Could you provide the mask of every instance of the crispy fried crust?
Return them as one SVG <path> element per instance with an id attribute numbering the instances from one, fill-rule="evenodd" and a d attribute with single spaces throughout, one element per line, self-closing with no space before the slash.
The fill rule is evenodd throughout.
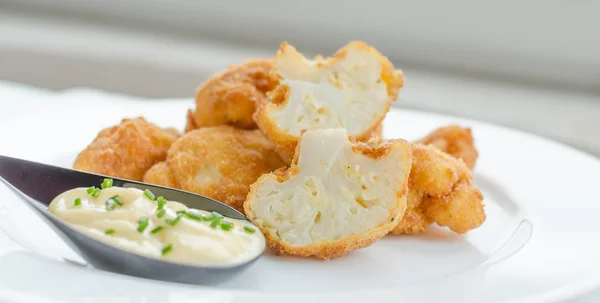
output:
<path id="1" fill-rule="evenodd" d="M 388 155 L 392 148 L 396 142 L 395 140 L 384 140 L 377 138 L 373 138 L 366 142 L 356 142 L 352 144 L 352 151 L 360 153 L 364 156 L 374 159 L 380 159 Z"/>
<path id="2" fill-rule="evenodd" d="M 438 128 L 417 142 L 427 145 L 432 145 L 456 158 L 463 160 L 471 170 L 474 166 L 478 157 L 478 152 L 474 145 L 472 133 L 470 128 L 464 128 L 458 125 L 449 125 L 449 126 Z"/>
<path id="3" fill-rule="evenodd" d="M 186 133 L 195 129 L 201 128 L 196 124 L 196 117 L 195 119 L 196 114 L 192 109 L 188 110 L 186 118 L 186 125 L 184 131 Z"/>
<path id="4" fill-rule="evenodd" d="M 258 126 L 275 145 L 277 151 L 285 163 L 290 163 L 293 159 L 295 150 L 298 144 L 298 139 L 290 134 L 278 128 L 275 120 L 270 119 L 265 110 L 266 105 L 270 103 L 263 102 L 259 104 L 255 113 L 254 118 Z"/>
<path id="5" fill-rule="evenodd" d="M 173 174 L 168 166 L 166 161 L 162 161 L 152 166 L 144 175 L 143 182 L 172 188 L 180 188 L 177 181 L 173 175 Z"/>
<path id="6" fill-rule="evenodd" d="M 253 200 L 261 184 L 267 179 L 271 178 L 276 180 L 281 183 L 298 173 L 298 169 L 297 165 L 300 152 L 300 148 L 298 148 L 293 159 L 290 167 L 286 169 L 280 169 L 272 173 L 263 175 L 252 185 L 246 201 L 244 204 L 244 210 L 247 217 L 259 227 L 267 239 L 267 244 L 276 254 L 283 255 L 292 255 L 304 257 L 314 257 L 322 259 L 330 259 L 340 257 L 354 250 L 369 246 L 379 239 L 386 235 L 398 223 L 398 218 L 402 217 L 406 209 L 406 198 L 408 190 L 408 183 L 406 182 L 397 194 L 399 204 L 396 212 L 391 214 L 385 222 L 363 234 L 355 235 L 338 240 L 316 243 L 304 246 L 299 246 L 291 245 L 281 240 L 276 232 L 275 234 L 261 224 L 252 208 Z M 408 156 L 411 153 L 410 148 L 410 144 L 403 140 L 393 140 L 383 141 L 375 139 L 366 143 L 353 143 L 352 150 L 359 151 L 364 155 L 371 158 L 376 159 L 380 158 L 393 148 L 402 148 Z M 406 175 L 411 163 L 410 157 L 404 160 L 407 161 Z"/>
<path id="7" fill-rule="evenodd" d="M 231 66 L 225 71 L 215 75 L 203 84 L 198 90 L 196 96 L 196 110 L 188 112 L 188 122 L 186 128 L 186 132 L 197 128 L 210 126 L 229 125 L 245 129 L 253 129 L 257 127 L 252 117 L 257 103 L 267 98 L 266 93 L 274 89 L 279 80 L 270 73 L 273 66 L 272 61 L 267 59 L 249 60 L 241 65 Z"/>
<path id="8" fill-rule="evenodd" d="M 390 226 L 393 226 L 393 222 L 389 222 L 375 229 L 374 229 L 365 235 L 359 235 L 348 237 L 340 241 L 323 242 L 307 246 L 293 246 L 281 241 L 274 235 L 264 232 L 267 242 L 268 247 L 275 253 L 279 255 L 291 255 L 303 257 L 315 257 L 321 259 L 327 260 L 340 257 L 352 251 L 370 246 L 376 241 L 384 236 L 389 232 Z"/>
<path id="9" fill-rule="evenodd" d="M 449 193 L 458 181 L 464 179 L 472 179 L 470 170 L 465 166 L 463 162 L 433 147 L 425 146 L 421 144 L 413 144 L 413 164 L 410 176 L 409 186 L 419 189 L 428 195 L 433 196 L 441 196 Z"/>
<path id="10" fill-rule="evenodd" d="M 393 234 L 413 234 L 425 232 L 432 222 L 425 214 L 421 206 L 421 202 L 423 198 L 423 194 L 422 191 L 416 190 L 409 185 L 407 197 L 407 208 L 400 222 L 394 228 L 391 232 Z"/>
<path id="11" fill-rule="evenodd" d="M 276 122 L 270 115 L 270 111 L 281 106 L 288 100 L 289 88 L 287 85 L 279 85 L 270 93 L 269 98 L 265 98 L 260 100 L 257 105 L 256 111 L 253 117 L 258 126 L 276 146 L 277 150 L 286 163 L 290 163 L 293 157 L 299 138 L 279 128 Z M 401 70 L 395 70 L 388 58 L 382 55 L 374 48 L 363 42 L 353 41 L 329 58 L 324 59 L 320 56 L 316 56 L 317 65 L 326 65 L 339 60 L 345 58 L 349 47 L 356 47 L 367 52 L 374 53 L 378 58 L 382 66 L 381 76 L 383 80 L 387 85 L 388 97 L 387 107 L 384 114 L 374 118 L 370 126 L 365 129 L 362 133 L 351 137 L 352 140 L 365 141 L 381 133 L 381 123 L 390 107 L 392 102 L 397 99 L 399 90 L 404 84 L 404 78 Z M 296 52 L 295 48 L 283 41 L 280 49 L 275 56 L 275 60 L 286 52 Z M 271 71 L 272 76 L 278 79 L 280 78 L 275 69 Z"/>
<path id="12" fill-rule="evenodd" d="M 392 233 L 396 234 L 419 233 L 426 231 L 428 226 L 435 222 L 443 226 L 451 226 L 453 230 L 459 233 L 463 233 L 480 225 L 485 219 L 482 202 L 483 198 L 480 192 L 473 187 L 471 173 L 465 174 L 466 170 L 456 161 L 435 153 L 426 153 L 427 149 L 414 148 L 413 153 L 415 157 L 409 183 L 409 194 L 407 200 L 408 208 L 401 222 L 395 228 Z M 461 127 L 456 124 L 436 129 L 424 138 L 416 142 L 433 146 L 455 158 L 463 160 L 470 169 L 474 166 L 478 155 L 470 129 Z M 462 204 L 466 203 L 465 207 L 457 208 L 454 214 L 449 213 L 453 202 Z M 452 216 L 455 220 L 449 220 L 446 216 Z M 455 173 L 463 171 L 462 176 Z"/>
<path id="13" fill-rule="evenodd" d="M 477 227 L 485 221 L 486 217 L 484 212 L 483 197 L 473 184 L 473 178 L 470 170 L 462 160 L 454 158 L 432 146 L 426 146 L 415 142 L 412 149 L 413 160 L 409 183 L 408 208 L 403 218 L 396 227 L 392 230 L 391 234 L 419 233 L 424 232 L 431 223 L 435 222 L 441 226 L 447 226 L 453 231 L 460 234 Z"/>
<path id="14" fill-rule="evenodd" d="M 383 123 L 380 123 L 372 130 L 369 136 L 369 139 L 375 138 L 378 139 L 383 139 Z"/>
<path id="15" fill-rule="evenodd" d="M 464 233 L 482 224 L 486 217 L 482 204 L 483 196 L 467 179 L 457 184 L 450 195 L 435 197 L 427 197 L 422 201 L 424 212 L 429 219 L 441 226 L 446 226 L 458 234 Z"/>
<path id="16" fill-rule="evenodd" d="M 76 169 L 110 176 L 138 181 L 142 181 L 144 174 L 152 165 L 165 159 L 168 149 L 180 134 L 172 128 L 164 130 L 140 117 L 133 119 L 123 119 L 119 125 L 102 130 L 93 142 L 79 154 L 74 163 L 73 168 Z"/>
<path id="17" fill-rule="evenodd" d="M 172 187 L 204 195 L 222 202 L 242 211 L 242 205 L 248 193 L 250 184 L 256 181 L 261 175 L 272 171 L 284 165 L 276 152 L 272 143 L 258 130 L 243 130 L 228 126 L 218 126 L 216 127 L 207 127 L 191 131 L 175 142 L 169 151 L 166 162 L 155 165 L 144 177 L 145 182 Z"/>

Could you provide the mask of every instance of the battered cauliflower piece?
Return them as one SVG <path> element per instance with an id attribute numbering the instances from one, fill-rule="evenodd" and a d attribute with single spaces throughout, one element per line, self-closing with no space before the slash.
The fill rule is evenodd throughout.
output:
<path id="1" fill-rule="evenodd" d="M 278 79 L 271 72 L 273 65 L 271 60 L 265 59 L 249 60 L 241 65 L 231 66 L 223 72 L 213 76 L 198 89 L 196 96 L 196 111 L 189 110 L 187 119 L 186 132 L 197 128 L 210 126 L 229 125 L 245 129 L 253 129 L 257 128 L 252 116 L 255 112 L 256 104 L 267 98 L 266 93 L 274 89 L 278 83 Z"/>
<path id="2" fill-rule="evenodd" d="M 224 203 L 243 212 L 243 204 L 249 191 L 249 187 L 262 175 L 285 165 L 275 150 L 274 146 L 260 130 L 243 130 L 228 126 L 218 126 L 216 127 L 207 127 L 192 131 L 186 134 L 174 143 L 168 153 L 166 161 L 155 165 L 145 175 L 143 182 L 175 188 L 204 195 Z"/>
<path id="3" fill-rule="evenodd" d="M 453 231 L 459 234 L 465 233 L 479 226 L 484 222 L 486 218 L 482 202 L 483 196 L 473 185 L 469 180 L 463 180 L 454 187 L 450 195 L 435 197 L 434 196 L 425 198 L 423 202 L 423 208 L 428 218 L 432 221 L 441 226 L 447 226 Z"/>
<path id="4" fill-rule="evenodd" d="M 474 186 L 471 171 L 462 160 L 453 157 L 439 150 L 433 146 L 427 146 L 416 143 L 412 145 L 412 167 L 409 179 L 409 192 L 407 200 L 407 210 L 403 218 L 393 230 L 391 234 L 422 233 L 434 222 L 441 226 L 445 226 L 457 233 L 464 233 L 481 225 L 486 220 L 482 194 Z"/>
<path id="5" fill-rule="evenodd" d="M 432 145 L 444 152 L 449 154 L 458 159 L 462 159 L 471 170 L 474 166 L 478 157 L 478 151 L 474 145 L 474 141 L 471 130 L 470 128 L 464 128 L 458 125 L 449 125 L 449 126 L 438 128 L 417 142 L 427 145 Z"/>
<path id="6" fill-rule="evenodd" d="M 404 215 L 391 232 L 391 234 L 415 234 L 425 232 L 432 223 L 432 220 L 425 215 L 422 203 L 424 194 L 422 190 L 418 190 L 410 186 L 411 182 L 409 176 L 409 188 L 407 196 L 407 208 Z"/>
<path id="7" fill-rule="evenodd" d="M 394 70 L 390 61 L 373 48 L 362 42 L 351 42 L 340 50 L 332 57 L 325 59 L 318 57 L 314 60 L 308 60 L 292 46 L 286 43 L 281 43 L 281 48 L 275 56 L 273 73 L 279 78 L 280 83 L 271 93 L 269 97 L 258 104 L 254 119 L 258 125 L 276 145 L 284 160 L 289 163 L 292 159 L 301 134 L 307 130 L 335 128 L 345 128 L 351 139 L 361 141 L 368 140 L 372 132 L 384 118 L 391 104 L 397 97 L 404 80 L 401 72 Z"/>
<path id="8" fill-rule="evenodd" d="M 262 230 L 268 240 L 268 244 L 276 253 L 327 259 L 339 257 L 351 251 L 368 246 L 389 232 L 397 223 L 405 211 L 408 177 L 411 165 L 410 146 L 406 141 L 400 140 L 381 141 L 373 139 L 367 143 L 351 143 L 344 129 L 307 130 L 302 137 L 291 166 L 287 169 L 264 175 L 253 184 L 244 206 L 246 216 Z"/>
<path id="9" fill-rule="evenodd" d="M 145 173 L 152 165 L 165 159 L 167 151 L 173 142 L 179 137 L 179 133 L 173 129 L 162 129 L 140 117 L 133 119 L 123 119 L 119 125 L 102 130 L 91 144 L 79 154 L 73 165 L 74 169 L 131 180 L 141 181 Z"/>
<path id="10" fill-rule="evenodd" d="M 144 175 L 143 182 L 163 186 L 173 188 L 180 188 L 173 174 L 166 161 L 163 161 L 156 164 L 149 169 Z"/>

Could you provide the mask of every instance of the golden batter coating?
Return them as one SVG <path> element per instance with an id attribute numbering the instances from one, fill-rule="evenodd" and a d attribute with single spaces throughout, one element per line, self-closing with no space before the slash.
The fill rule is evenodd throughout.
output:
<path id="1" fill-rule="evenodd" d="M 464 128 L 458 125 L 450 125 L 445 127 L 441 127 L 435 130 L 417 142 L 427 145 L 432 145 L 456 158 L 463 160 L 470 169 L 474 168 L 478 156 L 478 152 L 474 145 L 474 141 L 471 130 L 470 128 Z"/>
<path id="2" fill-rule="evenodd" d="M 119 125 L 102 130 L 91 144 L 79 154 L 74 163 L 73 168 L 81 170 L 129 180 L 141 181 L 145 173 L 152 165 L 165 159 L 168 149 L 180 134 L 175 129 L 162 129 L 141 117 L 133 119 L 123 119 Z"/>
<path id="3" fill-rule="evenodd" d="M 456 233 L 464 233 L 481 225 L 486 219 L 482 195 L 474 186 L 471 172 L 464 162 L 445 153 L 432 146 L 426 146 L 415 142 L 412 147 L 413 162 L 409 180 L 409 191 L 406 214 L 393 230 L 392 234 L 419 233 L 424 232 L 431 223 L 435 222 L 441 226 L 446 226 Z"/>
<path id="4" fill-rule="evenodd" d="M 482 202 L 483 196 L 468 180 L 464 180 L 456 185 L 453 189 L 450 195 L 435 197 L 426 197 L 422 203 L 424 211 L 429 219 L 441 226 L 447 226 L 453 231 L 459 234 L 465 233 L 474 228 L 478 227 L 484 222 L 486 217 Z"/>
<path id="5" fill-rule="evenodd" d="M 369 139 L 374 138 L 379 139 L 383 139 L 383 123 L 380 123 L 372 130 L 369 136 Z"/>
<path id="6" fill-rule="evenodd" d="M 279 81 L 271 72 L 273 65 L 271 60 L 265 59 L 249 60 L 241 65 L 231 66 L 224 71 L 213 76 L 198 89 L 196 96 L 196 110 L 188 112 L 188 122 L 186 128 L 186 132 L 197 128 L 210 126 L 229 125 L 245 129 L 253 129 L 257 127 L 252 117 L 255 111 L 257 101 L 261 102 L 267 98 L 267 92 L 273 90 Z"/>
<path id="7" fill-rule="evenodd" d="M 152 166 L 144 175 L 143 182 L 177 189 L 179 188 L 178 183 L 170 169 L 166 161 L 162 161 Z"/>
<path id="8" fill-rule="evenodd" d="M 270 172 L 284 165 L 273 145 L 260 130 L 243 130 L 228 126 L 217 126 L 215 127 L 206 127 L 189 132 L 175 142 L 169 151 L 166 162 L 156 164 L 144 177 L 145 182 L 176 188 L 204 195 L 224 203 L 242 211 L 242 205 L 249 191 L 249 187 L 262 175 Z"/>

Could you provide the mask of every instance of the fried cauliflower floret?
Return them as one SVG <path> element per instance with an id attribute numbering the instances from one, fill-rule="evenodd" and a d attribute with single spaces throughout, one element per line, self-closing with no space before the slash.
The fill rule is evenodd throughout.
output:
<path id="1" fill-rule="evenodd" d="M 137 181 L 141 181 L 145 173 L 152 165 L 165 159 L 167 151 L 173 142 L 179 137 L 179 133 L 173 129 L 162 129 L 141 117 L 133 119 L 123 119 L 119 125 L 102 130 L 91 144 L 79 154 L 73 165 L 74 169 Z"/>
<path id="2" fill-rule="evenodd" d="M 213 76 L 198 89 L 196 96 L 196 111 L 188 111 L 188 120 L 185 132 L 202 127 L 224 125 L 231 125 L 239 128 L 250 129 L 258 128 L 252 117 L 255 111 L 256 103 L 266 99 L 266 93 L 274 89 L 278 82 L 277 77 L 271 73 L 273 65 L 271 60 L 259 59 L 246 62 L 240 65 L 231 66 L 224 71 Z"/>
<path id="3" fill-rule="evenodd" d="M 425 214 L 421 204 L 424 195 L 422 191 L 416 190 L 409 185 L 407 197 L 407 208 L 404 215 L 391 232 L 393 234 L 413 234 L 425 232 L 432 222 Z M 410 176 L 409 178 L 409 183 L 410 185 Z"/>
<path id="4" fill-rule="evenodd" d="M 391 230 L 402 216 L 405 210 L 408 176 L 411 164 L 410 147 L 406 141 L 400 140 L 387 141 L 373 140 L 366 143 L 351 143 L 344 129 L 307 130 L 302 137 L 290 168 L 263 175 L 253 185 L 244 206 L 247 217 L 258 226 L 265 235 L 269 245 L 276 253 L 327 259 L 339 257 L 351 251 L 368 246 Z"/>
<path id="5" fill-rule="evenodd" d="M 395 71 L 390 61 L 373 48 L 361 42 L 351 42 L 340 50 L 332 57 L 325 59 L 318 57 L 314 60 L 308 60 L 292 46 L 286 43 L 282 44 L 274 59 L 274 74 L 280 79 L 280 83 L 271 93 L 268 98 L 259 103 L 254 119 L 258 125 L 277 146 L 279 152 L 288 164 L 293 158 L 296 146 L 302 133 L 307 130 L 334 128 L 345 128 L 352 140 L 367 141 L 372 132 L 382 121 L 403 84 L 403 77 L 401 71 Z"/>
<path id="6" fill-rule="evenodd" d="M 144 175 L 143 182 L 163 186 L 173 188 L 179 188 L 178 184 L 166 161 L 162 161 L 152 166 Z"/>
<path id="7" fill-rule="evenodd" d="M 429 219 L 441 226 L 446 226 L 458 234 L 464 233 L 482 224 L 486 218 L 482 204 L 483 196 L 467 179 L 457 184 L 453 189 L 450 195 L 435 197 L 428 197 L 422 202 L 424 211 Z"/>
<path id="8" fill-rule="evenodd" d="M 441 226 L 445 226 L 457 233 L 464 233 L 481 225 L 486 218 L 482 201 L 483 197 L 473 184 L 473 178 L 470 170 L 463 161 L 455 158 L 433 147 L 415 143 L 412 147 L 412 156 L 413 160 L 409 180 L 409 192 L 407 200 L 407 210 L 403 218 L 392 231 L 393 234 L 420 233 L 425 231 L 434 222 Z"/>
<path id="9" fill-rule="evenodd" d="M 262 175 L 285 165 L 275 150 L 273 145 L 260 130 L 243 130 L 228 126 L 218 126 L 216 127 L 207 127 L 192 131 L 186 134 L 174 143 L 168 153 L 166 161 L 157 164 L 148 171 L 144 178 L 144 182 L 181 189 L 210 197 L 242 211 L 242 205 L 249 191 L 249 187 Z"/>
<path id="10" fill-rule="evenodd" d="M 442 127 L 435 130 L 417 142 L 427 145 L 431 145 L 452 156 L 458 159 L 462 159 L 471 170 L 474 166 L 478 157 L 478 152 L 474 144 L 472 133 L 470 128 L 464 128 L 458 125 L 449 125 L 451 126 Z"/>

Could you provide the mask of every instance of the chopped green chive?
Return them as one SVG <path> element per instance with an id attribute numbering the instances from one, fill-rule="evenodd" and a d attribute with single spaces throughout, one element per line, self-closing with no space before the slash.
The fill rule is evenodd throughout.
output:
<path id="1" fill-rule="evenodd" d="M 89 187 L 86 191 L 88 194 L 95 198 L 99 196 L 101 192 L 100 189 L 97 188 L 93 186 L 91 187 Z"/>
<path id="2" fill-rule="evenodd" d="M 162 218 L 166 213 L 166 212 L 164 209 L 160 211 L 157 213 L 157 216 L 158 218 Z"/>
<path id="3" fill-rule="evenodd" d="M 116 203 L 114 200 L 110 199 L 108 199 L 105 204 L 106 204 L 106 209 L 107 211 L 111 211 L 115 209 L 117 204 Z"/>
<path id="4" fill-rule="evenodd" d="M 222 219 L 223 217 L 224 216 L 219 213 L 214 211 L 211 213 L 215 219 L 216 218 Z"/>
<path id="5" fill-rule="evenodd" d="M 198 221 L 202 221 L 203 219 L 203 217 L 199 215 L 195 214 L 191 212 L 186 211 L 182 213 L 184 214 L 183 215 L 190 219 Z"/>
<path id="6" fill-rule="evenodd" d="M 157 199 L 158 206 L 158 210 L 162 210 L 164 207 L 166 203 L 167 202 L 165 198 L 161 196 L 160 195 Z"/>
<path id="7" fill-rule="evenodd" d="M 102 185 L 101 183 L 101 188 L 104 189 L 109 188 L 113 186 L 113 179 L 107 178 L 106 177 L 103 181 Z"/>
<path id="8" fill-rule="evenodd" d="M 165 222 L 170 225 L 173 226 L 175 226 L 181 219 L 183 215 L 183 212 L 178 212 L 176 218 L 172 219 L 166 219 Z"/>
<path id="9" fill-rule="evenodd" d="M 100 189 L 96 188 L 95 188 L 92 193 L 91 195 L 93 198 L 97 198 L 100 195 L 101 191 Z"/>
<path id="10" fill-rule="evenodd" d="M 110 235 L 110 234 L 114 234 L 115 233 L 115 229 L 111 228 L 106 230 L 105 229 L 105 234 Z"/>
<path id="11" fill-rule="evenodd" d="M 171 251 L 172 249 L 172 244 L 170 244 L 166 246 L 162 249 L 162 255 L 164 255 Z"/>
<path id="12" fill-rule="evenodd" d="M 80 206 L 81 204 L 81 198 L 76 198 L 74 201 L 74 206 Z"/>
<path id="13" fill-rule="evenodd" d="M 149 200 L 153 201 L 155 200 L 155 196 L 154 193 L 152 193 L 149 189 L 145 189 L 144 192 L 144 196 L 148 198 Z"/>
<path id="14" fill-rule="evenodd" d="M 120 206 L 123 206 L 124 204 L 124 203 L 121 198 L 117 195 L 114 196 L 110 198 L 109 199 L 109 200 L 113 200 L 114 202 Z"/>
<path id="15" fill-rule="evenodd" d="M 216 228 L 220 223 L 221 222 L 221 218 L 217 218 L 213 219 L 210 226 L 213 228 Z"/>
<path id="16" fill-rule="evenodd" d="M 222 229 L 226 231 L 227 231 L 231 230 L 234 225 L 232 222 L 222 221 L 220 225 L 221 229 Z"/>
<path id="17" fill-rule="evenodd" d="M 159 232 L 163 229 L 163 226 L 159 226 L 151 230 L 151 233 L 154 234 L 158 233 Z"/>
<path id="18" fill-rule="evenodd" d="M 255 233 L 256 230 L 254 228 L 247 226 L 244 227 L 244 231 L 245 231 L 252 234 Z"/>
<path id="19" fill-rule="evenodd" d="M 202 217 L 202 220 L 205 221 L 211 221 L 215 218 L 214 215 L 210 214 L 210 215 Z"/>
<path id="20" fill-rule="evenodd" d="M 144 231 L 148 225 L 149 218 L 145 216 L 144 216 L 140 218 L 138 222 L 138 227 L 137 229 L 140 233 Z"/>

